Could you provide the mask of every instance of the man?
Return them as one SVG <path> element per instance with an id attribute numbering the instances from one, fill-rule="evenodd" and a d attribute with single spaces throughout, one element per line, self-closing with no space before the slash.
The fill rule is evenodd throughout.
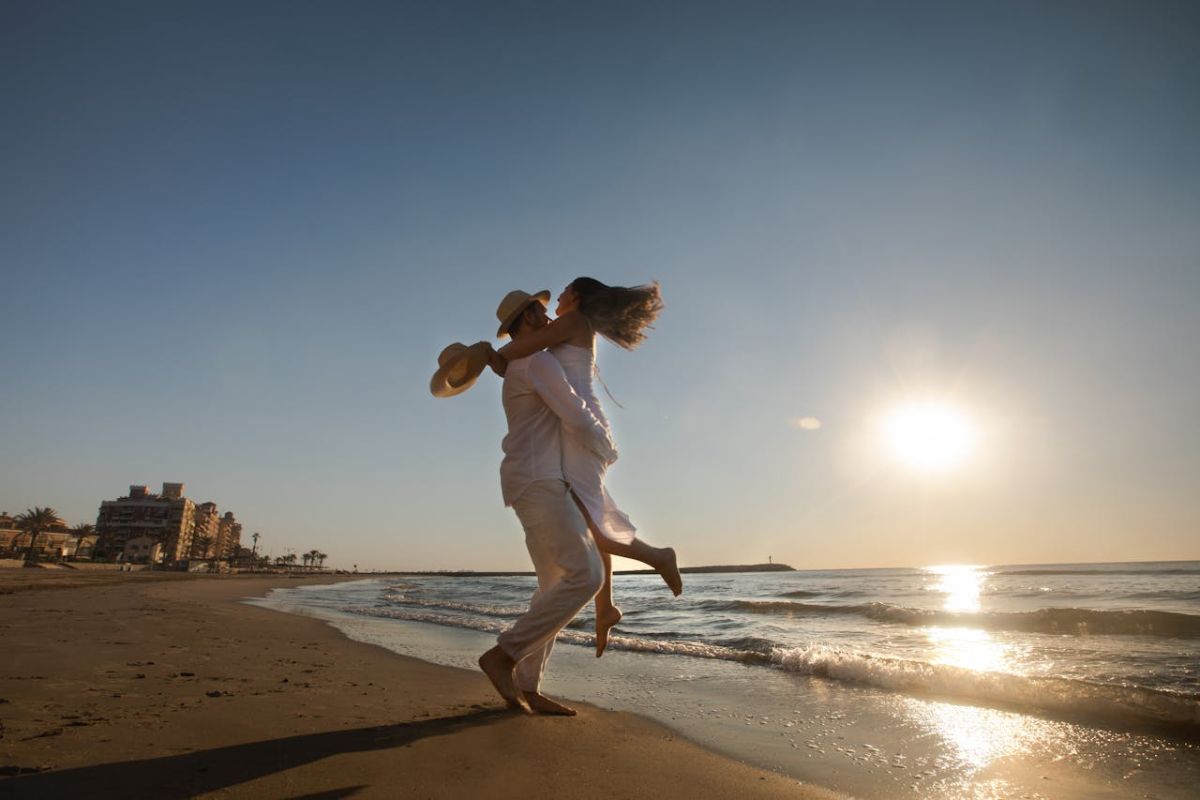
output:
<path id="1" fill-rule="evenodd" d="M 576 711 L 541 694 L 541 679 L 557 634 L 603 586 L 604 574 L 600 555 L 563 477 L 560 442 L 564 435 L 574 436 L 608 462 L 616 461 L 616 451 L 603 425 L 589 412 L 585 403 L 572 389 L 557 359 L 544 351 L 504 364 L 496 355 L 492 364 L 504 373 L 502 397 L 509 430 L 502 443 L 501 483 L 505 505 L 513 508 L 524 529 L 527 548 L 534 565 L 539 585 L 525 614 L 499 636 L 497 645 L 482 655 L 478 663 L 510 707 L 543 714 L 574 715 Z M 497 310 L 500 327 L 497 336 L 511 335 L 516 341 L 549 324 L 545 309 L 551 294 L 547 291 L 531 295 L 518 290 L 507 294 Z"/>

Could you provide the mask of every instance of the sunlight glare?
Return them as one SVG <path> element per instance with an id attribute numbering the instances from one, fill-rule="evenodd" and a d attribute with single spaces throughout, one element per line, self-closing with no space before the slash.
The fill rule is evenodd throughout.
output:
<path id="1" fill-rule="evenodd" d="M 975 771 L 983 770 L 1000 759 L 1029 752 L 1034 744 L 1043 739 L 1052 728 L 1049 724 L 1014 713 L 959 704 L 914 699 L 909 702 L 915 718 L 949 745 L 965 767 Z M 931 649 L 931 663 L 982 674 L 978 680 L 1003 680 L 1002 676 L 1014 673 L 1012 646 L 987 630 L 971 627 L 935 627 L 925 629 Z M 924 567 L 930 581 L 925 588 L 942 594 L 941 606 L 944 611 L 959 614 L 972 614 L 981 612 L 981 596 L 990 573 L 978 565 L 948 564 Z M 962 676 L 954 676 L 954 680 L 970 680 Z"/>
<path id="2" fill-rule="evenodd" d="M 927 629 L 927 635 L 933 650 L 932 662 L 961 668 L 977 672 L 1007 672 L 1009 666 L 1008 649 L 1003 643 L 995 640 L 989 632 L 970 628 L 942 628 L 935 627 Z"/>
<path id="3" fill-rule="evenodd" d="M 1007 647 L 995 640 L 988 631 L 969 627 L 933 628 L 926 630 L 935 654 L 935 662 L 977 671 L 1004 671 L 1008 664 Z M 977 565 L 938 565 L 924 568 L 937 580 L 928 588 L 944 594 L 942 609 L 952 613 L 978 613 L 981 609 L 980 595 L 990 574 Z"/>
<path id="4" fill-rule="evenodd" d="M 980 566 L 972 565 L 947 564 L 926 567 L 925 570 L 937 577 L 937 581 L 931 588 L 946 595 L 943 605 L 944 610 L 952 612 L 976 612 L 980 610 L 980 597 L 983 585 L 990 573 L 985 572 Z"/>
<path id="5" fill-rule="evenodd" d="M 964 766 L 975 772 L 982 770 L 1001 759 L 1032 752 L 1036 746 L 1048 747 L 1060 736 L 1051 722 L 1005 711 L 943 702 L 910 699 L 908 703 L 912 718 L 931 732 L 941 737 Z M 986 796 L 1009 796 L 1005 794 L 990 795 Z"/>
<path id="6" fill-rule="evenodd" d="M 906 404 L 895 409 L 883 419 L 882 431 L 889 450 L 901 463 L 921 471 L 930 472 L 941 471 L 960 464 L 972 453 L 976 440 L 976 433 L 972 424 L 962 412 L 951 406 L 942 403 L 929 401 Z"/>

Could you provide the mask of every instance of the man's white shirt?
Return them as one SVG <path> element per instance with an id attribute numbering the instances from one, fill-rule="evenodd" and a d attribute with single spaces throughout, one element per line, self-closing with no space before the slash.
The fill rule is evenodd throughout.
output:
<path id="1" fill-rule="evenodd" d="M 617 459 L 617 451 L 606 429 L 588 409 L 586 404 L 572 389 L 560 364 L 552 354 L 543 351 L 508 363 L 502 389 L 502 400 L 508 423 L 508 432 L 501 443 L 504 454 L 500 469 L 503 498 L 506 506 L 510 506 L 533 481 L 550 479 L 565 480 L 562 465 L 562 435 L 573 437 L 607 464 Z"/>

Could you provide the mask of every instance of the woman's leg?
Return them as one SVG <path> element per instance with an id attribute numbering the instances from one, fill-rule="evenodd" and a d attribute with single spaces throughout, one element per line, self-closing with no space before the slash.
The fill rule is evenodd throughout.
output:
<path id="1" fill-rule="evenodd" d="M 622 617 L 622 613 L 615 605 L 613 597 L 613 583 L 612 560 L 610 555 L 599 545 L 606 539 L 592 528 L 592 534 L 600 551 L 604 566 L 605 577 L 603 586 L 594 598 L 596 639 L 596 657 L 600 658 L 606 648 L 610 629 L 618 623 Z"/>
<path id="2" fill-rule="evenodd" d="M 593 534 L 598 547 L 605 556 L 607 563 L 611 563 L 609 556 L 615 555 L 639 561 L 655 569 L 676 596 L 682 594 L 682 579 L 677 566 L 677 558 L 674 549 L 669 547 L 661 548 L 653 547 L 636 538 L 630 543 L 616 542 L 596 533 L 593 526 Z"/>
<path id="3" fill-rule="evenodd" d="M 610 629 L 621 620 L 622 614 L 615 605 L 613 597 L 613 581 L 611 556 L 604 546 L 610 541 L 600 532 L 583 503 L 572 493 L 573 498 L 588 527 L 601 554 L 604 570 L 604 582 L 601 589 L 594 598 L 596 636 L 595 634 L 596 657 L 600 658 L 606 648 Z"/>
<path id="4" fill-rule="evenodd" d="M 622 616 L 613 599 L 613 580 L 611 554 L 641 561 L 656 570 L 677 597 L 682 591 L 682 579 L 678 569 L 676 554 L 673 548 L 655 548 L 637 539 L 628 544 L 616 542 L 603 535 L 578 497 L 572 494 L 576 504 L 584 518 L 603 559 L 605 576 L 604 586 L 594 599 L 596 635 L 596 656 L 601 657 L 607 645 L 609 630 L 619 622 Z"/>

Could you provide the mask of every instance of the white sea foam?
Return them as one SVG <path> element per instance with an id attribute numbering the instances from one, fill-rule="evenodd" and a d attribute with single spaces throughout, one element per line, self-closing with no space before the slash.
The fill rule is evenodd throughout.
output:
<path id="1" fill-rule="evenodd" d="M 400 605 L 437 609 L 513 619 L 519 616 L 527 610 L 527 606 L 510 606 L 468 603 L 441 599 L 427 599 L 399 593 L 390 593 L 387 597 L 388 601 Z"/>
<path id="2" fill-rule="evenodd" d="M 775 667 L 786 671 L 912 695 L 948 697 L 1059 717 L 1085 719 L 1118 726 L 1162 726 L 1193 736 L 1200 732 L 1200 697 L 1147 689 L 1099 684 L 1060 678 L 1037 678 L 1005 673 L 972 670 L 951 665 L 877 655 L 822 645 L 794 648 L 774 647 L 768 639 L 746 637 L 715 643 L 615 635 L 610 638 L 609 648 L 636 652 L 721 660 Z M 344 612 L 378 617 L 446 625 L 493 633 L 504 630 L 510 622 L 483 615 L 451 614 L 417 608 L 346 606 Z M 558 636 L 560 642 L 592 647 L 592 633 L 565 628 Z"/>
<path id="3" fill-rule="evenodd" d="M 728 601 L 707 601 L 703 607 L 716 611 L 732 611 L 755 614 L 826 615 L 856 615 L 879 622 L 919 626 L 945 626 L 1017 631 L 1033 633 L 1083 635 L 1134 635 L 1168 637 L 1200 637 L 1200 615 L 1145 609 L 1128 609 L 1044 608 L 1033 611 L 1011 612 L 955 612 L 937 609 L 912 608 L 879 602 L 854 604 L 813 603 L 784 600 L 732 600 Z"/>
<path id="4" fill-rule="evenodd" d="M 973 670 L 950 665 L 867 654 L 815 644 L 805 648 L 781 649 L 773 653 L 772 662 L 789 671 L 868 685 L 897 692 L 954 697 L 1060 716 L 1081 717 L 1119 724 L 1158 724 L 1194 730 L 1200 726 L 1200 698 L 1138 688 L 1096 684 L 1061 678 L 1036 678 L 1004 673 Z"/>

